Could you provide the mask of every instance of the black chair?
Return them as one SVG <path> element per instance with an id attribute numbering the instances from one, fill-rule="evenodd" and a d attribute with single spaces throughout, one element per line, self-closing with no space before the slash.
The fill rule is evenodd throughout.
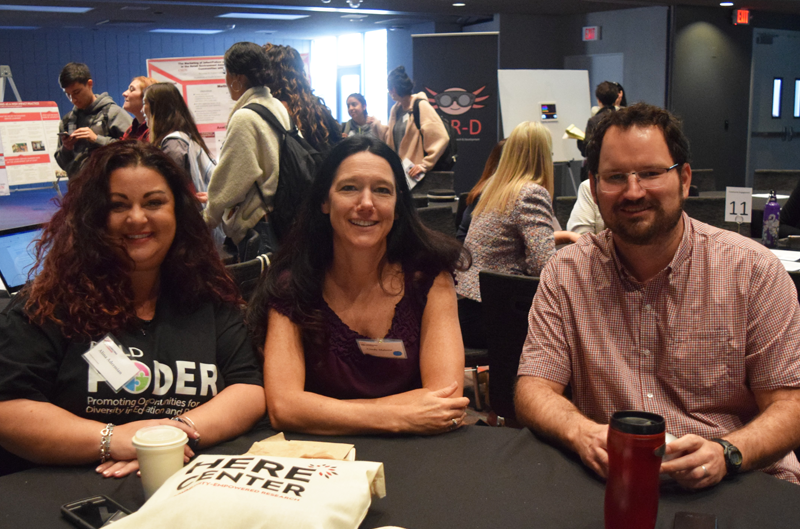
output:
<path id="1" fill-rule="evenodd" d="M 456 233 L 456 229 L 453 210 L 451 205 L 433 206 L 423 207 L 416 210 L 423 224 L 429 228 L 454 238 Z"/>
<path id="2" fill-rule="evenodd" d="M 473 396 L 475 409 L 478 411 L 483 411 L 483 404 L 481 396 L 481 392 L 479 376 L 479 367 L 489 365 L 488 351 L 485 349 L 477 349 L 465 348 L 465 374 L 468 372 L 473 385 Z"/>
<path id="3" fill-rule="evenodd" d="M 469 193 L 465 192 L 466 193 L 460 193 L 458 197 L 458 203 L 456 211 L 455 222 L 456 230 L 460 226 L 465 209 L 466 211 L 467 205 L 466 200 Z"/>
<path id="4" fill-rule="evenodd" d="M 241 294 L 245 301 L 249 301 L 260 279 L 266 272 L 270 264 L 271 254 L 262 254 L 251 260 L 241 263 L 226 266 L 226 268 L 240 289 Z"/>
<path id="5" fill-rule="evenodd" d="M 514 404 L 514 389 L 521 352 L 528 330 L 528 316 L 533 298 L 540 282 L 538 277 L 521 276 L 487 271 L 481 271 L 479 275 L 481 295 L 487 332 L 487 339 L 489 363 L 489 406 L 498 416 L 498 425 L 520 426 L 516 419 Z"/>

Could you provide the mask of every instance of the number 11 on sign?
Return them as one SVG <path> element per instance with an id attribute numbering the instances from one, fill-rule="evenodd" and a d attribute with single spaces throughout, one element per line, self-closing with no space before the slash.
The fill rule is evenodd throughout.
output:
<path id="1" fill-rule="evenodd" d="M 752 196 L 752 188 L 732 187 L 726 187 L 726 194 L 725 221 L 742 224 L 751 222 Z"/>

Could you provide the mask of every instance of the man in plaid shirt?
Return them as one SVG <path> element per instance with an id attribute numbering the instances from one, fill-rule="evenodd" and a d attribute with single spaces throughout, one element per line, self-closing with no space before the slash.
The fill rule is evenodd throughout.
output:
<path id="1" fill-rule="evenodd" d="M 677 456 L 660 469 L 688 488 L 704 488 L 740 471 L 758 469 L 799 484 L 800 464 L 791 450 L 800 445 L 800 308 L 795 287 L 780 262 L 763 246 L 729 231 L 718 229 L 688 218 L 682 208 L 691 180 L 688 143 L 676 118 L 661 108 L 639 104 L 610 114 L 600 122 L 587 149 L 592 193 L 608 229 L 598 235 L 586 234 L 577 243 L 558 252 L 545 267 L 529 318 L 529 333 L 521 355 L 516 396 L 517 417 L 522 423 L 578 453 L 585 464 L 605 478 L 609 467 L 606 446 L 609 419 L 615 411 L 635 409 L 663 415 L 669 432 L 679 437 L 666 450 Z M 572 388 L 572 402 L 562 396 L 567 385 Z"/>

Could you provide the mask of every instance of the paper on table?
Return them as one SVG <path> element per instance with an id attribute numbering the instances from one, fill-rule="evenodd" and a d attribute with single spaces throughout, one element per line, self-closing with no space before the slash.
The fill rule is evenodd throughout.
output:
<path id="1" fill-rule="evenodd" d="M 287 441 L 282 432 L 253 444 L 246 455 L 261 455 L 281 457 L 342 460 L 355 461 L 355 448 L 353 444 L 307 441 Z"/>
<path id="2" fill-rule="evenodd" d="M 781 261 L 788 273 L 789 272 L 800 271 L 800 262 L 786 261 Z"/>
<path id="3" fill-rule="evenodd" d="M 779 259 L 783 261 L 796 261 L 800 260 L 800 251 L 781 250 L 775 249 L 771 249 L 772 253 Z"/>

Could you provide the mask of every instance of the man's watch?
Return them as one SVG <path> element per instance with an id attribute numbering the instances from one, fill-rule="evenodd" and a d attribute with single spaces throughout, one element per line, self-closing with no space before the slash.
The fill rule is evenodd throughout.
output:
<path id="1" fill-rule="evenodd" d="M 743 460 L 742 455 L 738 448 L 726 440 L 717 438 L 713 438 L 709 440 L 718 443 L 723 447 L 723 453 L 727 470 L 727 474 L 726 477 L 731 477 L 737 474 L 739 471 Z"/>

